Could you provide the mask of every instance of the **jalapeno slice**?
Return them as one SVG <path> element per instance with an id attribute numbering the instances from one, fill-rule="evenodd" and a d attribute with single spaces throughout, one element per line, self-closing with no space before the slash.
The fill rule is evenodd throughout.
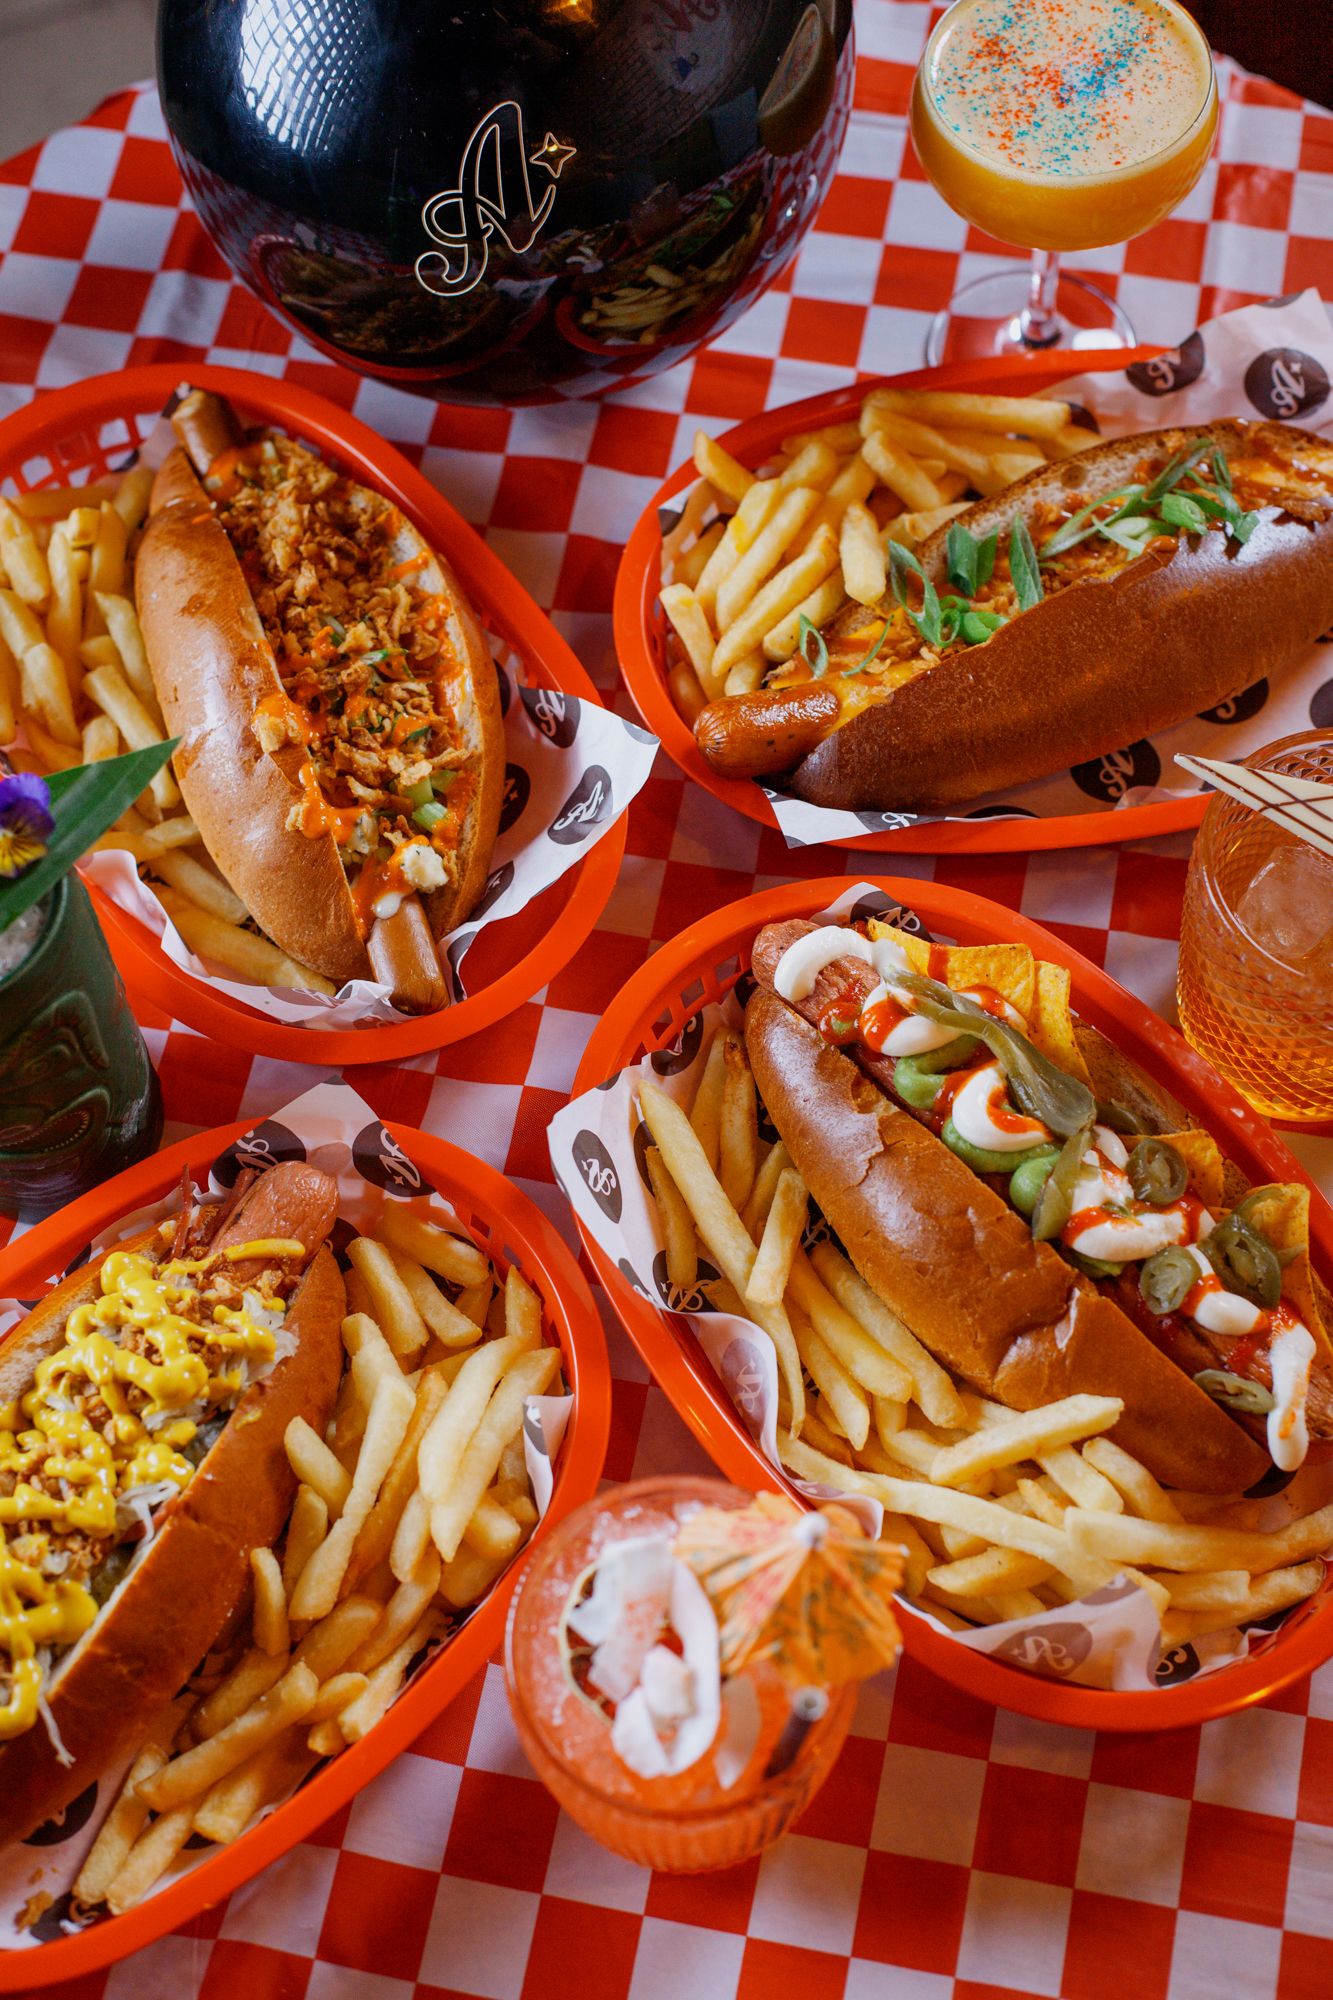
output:
<path id="1" fill-rule="evenodd" d="M 1130 1154 L 1127 1169 L 1132 1189 L 1139 1200 L 1156 1207 L 1165 1207 L 1178 1200 L 1186 1191 L 1188 1184 L 1188 1169 L 1181 1155 L 1165 1141 L 1154 1137 L 1145 1137 L 1139 1141 Z"/>
<path id="2" fill-rule="evenodd" d="M 894 974 L 894 984 L 914 994 L 921 1014 L 960 1033 L 969 1032 L 982 1041 L 1003 1067 L 1012 1099 L 1025 1114 L 1040 1119 L 1062 1137 L 1092 1125 L 1096 1108 L 1093 1094 L 1083 1083 L 1060 1069 L 1035 1047 L 1030 1040 L 1006 1022 L 989 1016 L 972 1001 L 924 975 L 909 971 Z"/>
<path id="3" fill-rule="evenodd" d="M 1178 1310 L 1199 1279 L 1199 1269 L 1193 1257 L 1181 1246 L 1170 1246 L 1157 1252 L 1142 1264 L 1139 1276 L 1140 1294 L 1150 1311 L 1159 1317 Z"/>
<path id="4" fill-rule="evenodd" d="M 1048 1242 L 1058 1237 L 1073 1214 L 1074 1193 L 1084 1156 L 1091 1142 L 1091 1123 L 1087 1123 L 1067 1138 L 1040 1192 L 1032 1215 L 1032 1230 L 1035 1241 Z"/>
<path id="5" fill-rule="evenodd" d="M 1236 1375 L 1228 1371 L 1211 1369 L 1199 1372 L 1192 1378 L 1212 1399 L 1228 1410 L 1249 1415 L 1267 1415 L 1276 1405 L 1270 1391 L 1261 1384 Z"/>
<path id="6" fill-rule="evenodd" d="M 1277 1255 L 1266 1239 L 1235 1210 L 1199 1244 L 1225 1287 L 1265 1310 L 1270 1310 L 1278 1304 L 1281 1296 L 1281 1266 Z"/>

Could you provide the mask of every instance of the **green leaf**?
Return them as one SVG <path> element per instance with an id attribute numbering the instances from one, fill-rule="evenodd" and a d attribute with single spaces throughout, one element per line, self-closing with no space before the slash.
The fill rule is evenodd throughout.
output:
<path id="1" fill-rule="evenodd" d="M 1160 503 L 1160 514 L 1167 523 L 1190 533 L 1200 533 L 1206 531 L 1208 524 L 1207 515 L 1191 496 L 1177 491 L 1172 491 L 1164 495 Z"/>
<path id="2" fill-rule="evenodd" d="M 872 648 L 858 661 L 842 669 L 842 677 L 853 677 L 870 666 L 878 655 L 888 635 L 891 622 L 887 617 L 882 626 L 880 634 Z"/>
<path id="3" fill-rule="evenodd" d="M 1141 501 L 1144 490 L 1141 485 L 1131 485 L 1108 493 L 1086 504 L 1073 515 L 1043 544 L 1041 555 L 1043 561 L 1065 552 L 1092 534 L 1100 532 L 1104 524 L 1093 519 L 1097 510 L 1113 502 L 1123 503 L 1106 520 L 1111 521 L 1122 517 Z"/>
<path id="4" fill-rule="evenodd" d="M 946 539 L 946 561 L 950 580 L 966 598 L 971 599 L 992 576 L 999 535 L 995 532 L 979 540 L 958 522 L 949 524 Z"/>
<path id="5" fill-rule="evenodd" d="M 55 825 L 45 857 L 14 880 L 0 882 L 0 932 L 46 895 L 90 847 L 125 813 L 169 759 L 179 740 L 174 738 L 139 751 L 55 773 L 47 779 Z"/>
<path id="6" fill-rule="evenodd" d="M 1154 506 L 1179 483 L 1186 473 L 1205 458 L 1209 457 L 1215 448 L 1210 440 L 1204 439 L 1186 451 L 1176 455 L 1151 484 L 1144 498 L 1148 506 Z"/>
<path id="7" fill-rule="evenodd" d="M 940 601 L 935 587 L 925 575 L 917 558 L 900 543 L 891 540 L 889 547 L 891 585 L 895 599 L 903 607 L 922 638 L 933 647 L 938 647 L 942 642 Z M 911 609 L 908 593 L 908 579 L 913 576 L 920 581 L 922 588 L 922 602 L 919 612 Z"/>
<path id="8" fill-rule="evenodd" d="M 982 643 L 1008 622 L 1004 615 L 972 607 L 965 613 L 960 624 L 960 636 L 970 645 Z"/>
<path id="9" fill-rule="evenodd" d="M 1229 525 L 1229 532 L 1239 545 L 1244 545 L 1248 540 L 1259 523 L 1260 514 L 1256 511 L 1240 513 Z"/>
<path id="10" fill-rule="evenodd" d="M 1021 515 L 1016 515 L 1011 526 L 1009 554 L 1010 571 L 1020 609 L 1027 610 L 1042 600 L 1044 593 L 1037 556 L 1027 524 Z"/>
<path id="11" fill-rule="evenodd" d="M 801 614 L 798 625 L 798 652 L 805 661 L 815 678 L 822 678 L 827 672 L 830 664 L 828 649 L 822 633 L 805 614 Z M 810 648 L 813 643 L 814 650 L 812 655 Z"/>
<path id="12" fill-rule="evenodd" d="M 1213 446 L 1210 461 L 1214 478 L 1218 486 L 1230 493 L 1232 488 L 1232 480 L 1228 462 L 1221 446 Z"/>

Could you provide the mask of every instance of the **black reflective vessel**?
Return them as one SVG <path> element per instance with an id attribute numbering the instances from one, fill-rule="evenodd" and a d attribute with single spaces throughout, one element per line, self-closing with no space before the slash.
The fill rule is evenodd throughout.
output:
<path id="1" fill-rule="evenodd" d="M 285 0 L 161 0 L 158 29 L 160 91 L 178 163 L 205 226 L 236 274 L 323 352 L 359 371 L 445 400 L 517 403 L 599 392 L 671 365 L 725 328 L 778 273 L 808 227 L 835 171 L 854 81 L 851 0 Z"/>

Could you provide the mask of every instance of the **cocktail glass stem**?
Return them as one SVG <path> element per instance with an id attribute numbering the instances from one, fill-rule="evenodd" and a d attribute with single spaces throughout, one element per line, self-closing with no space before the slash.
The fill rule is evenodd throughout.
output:
<path id="1" fill-rule="evenodd" d="M 1029 348 L 1043 349 L 1057 344 L 1061 338 L 1062 323 L 1055 307 L 1059 277 L 1059 254 L 1051 250 L 1034 250 L 1032 254 L 1028 302 L 1019 316 L 1016 332 L 1023 345 Z"/>

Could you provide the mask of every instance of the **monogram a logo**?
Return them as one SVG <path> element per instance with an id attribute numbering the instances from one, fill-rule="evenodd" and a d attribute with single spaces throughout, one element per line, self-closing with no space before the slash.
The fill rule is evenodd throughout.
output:
<path id="1" fill-rule="evenodd" d="M 1202 373 L 1206 357 L 1202 337 L 1196 332 L 1190 334 L 1177 350 L 1165 352 L 1146 361 L 1130 365 L 1126 371 L 1127 379 L 1143 393 L 1155 397 L 1168 395 L 1194 382 Z"/>
<path id="2" fill-rule="evenodd" d="M 577 149 L 561 143 L 549 130 L 537 151 L 527 155 L 522 110 L 516 102 L 508 99 L 492 108 L 476 125 L 464 149 L 457 185 L 430 198 L 422 209 L 423 227 L 440 250 L 427 250 L 416 260 L 416 275 L 424 288 L 438 297 L 458 297 L 480 284 L 487 268 L 491 235 L 497 231 L 513 252 L 528 251 L 546 223 L 555 201 L 559 176 Z M 528 167 L 544 171 L 550 179 L 535 201 Z"/>
<path id="3" fill-rule="evenodd" d="M 1290 420 L 1322 406 L 1328 399 L 1330 386 L 1327 371 L 1315 357 L 1293 348 L 1279 348 L 1264 352 L 1249 365 L 1244 380 L 1246 395 L 1263 416 L 1276 420 Z"/>
<path id="4" fill-rule="evenodd" d="M 1150 741 L 1143 739 L 1135 743 L 1074 767 L 1070 775 L 1080 790 L 1094 799 L 1116 804 L 1134 788 L 1157 784 L 1161 769 L 1160 757 Z"/>

